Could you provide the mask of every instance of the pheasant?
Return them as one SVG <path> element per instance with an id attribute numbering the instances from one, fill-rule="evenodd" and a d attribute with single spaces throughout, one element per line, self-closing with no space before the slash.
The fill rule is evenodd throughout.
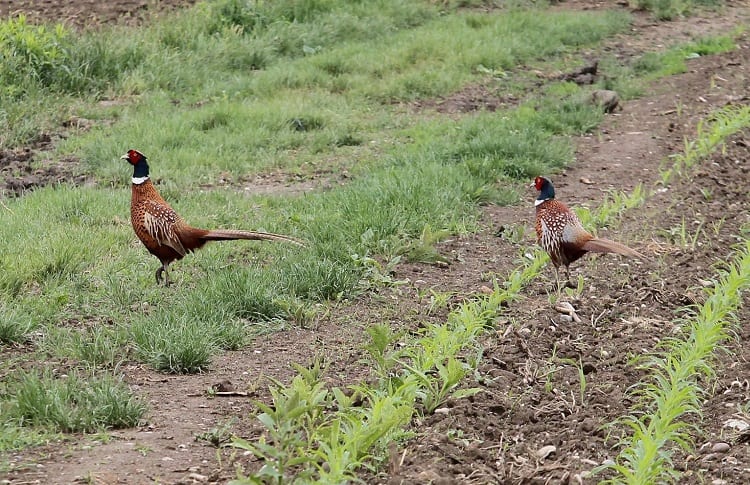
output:
<path id="1" fill-rule="evenodd" d="M 611 253 L 646 259 L 642 254 L 622 244 L 603 238 L 597 238 L 584 229 L 577 215 L 562 202 L 555 200 L 555 191 L 552 183 L 547 177 L 535 177 L 534 187 L 541 192 L 535 202 L 536 212 L 536 222 L 535 226 L 538 244 L 547 252 L 554 266 L 559 290 L 559 266 L 564 265 L 567 279 L 566 285 L 571 286 L 569 266 L 588 252 Z"/>
<path id="2" fill-rule="evenodd" d="M 238 240 L 268 240 L 281 241 L 303 246 L 303 242 L 291 237 L 270 233 L 239 230 L 208 230 L 191 227 L 177 214 L 159 194 L 150 180 L 147 158 L 139 151 L 130 149 L 121 159 L 127 160 L 134 168 L 132 180 L 131 221 L 135 233 L 150 253 L 157 257 L 162 264 L 155 273 L 157 284 L 161 283 L 163 274 L 165 286 L 170 284 L 168 267 L 172 262 L 182 259 L 186 254 L 202 247 L 209 241 Z"/>

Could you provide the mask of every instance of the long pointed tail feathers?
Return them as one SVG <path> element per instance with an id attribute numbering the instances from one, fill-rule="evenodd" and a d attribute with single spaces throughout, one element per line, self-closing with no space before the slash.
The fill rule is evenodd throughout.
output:
<path id="1" fill-rule="evenodd" d="M 642 254 L 624 245 L 611 240 L 600 238 L 595 238 L 586 242 L 581 248 L 587 251 L 602 253 L 614 253 L 638 258 L 642 260 L 647 260 L 648 258 Z"/>
<path id="2" fill-rule="evenodd" d="M 278 241 L 290 243 L 300 246 L 305 247 L 305 243 L 295 238 L 278 234 L 253 231 L 237 230 L 210 230 L 205 234 L 200 236 L 201 239 L 208 241 L 239 240 L 261 240 Z"/>

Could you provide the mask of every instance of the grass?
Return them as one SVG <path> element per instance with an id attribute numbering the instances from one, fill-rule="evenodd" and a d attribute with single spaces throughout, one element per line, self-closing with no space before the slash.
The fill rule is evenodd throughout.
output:
<path id="1" fill-rule="evenodd" d="M 39 30 L 20 19 L 3 25 L 17 37 L 1 39 L 3 48 L 16 50 L 24 38 L 39 40 L 38 65 L 31 63 L 6 85 L 17 91 L 1 93 L 6 148 L 29 140 L 39 128 L 52 127 L 72 114 L 102 123 L 60 143 L 58 154 L 76 154 L 97 183 L 89 187 L 50 186 L 9 201 L 0 213 L 0 236 L 6 242 L 0 260 L 4 344 L 30 342 L 37 358 L 70 359 L 84 372 L 117 371 L 123 359 L 144 362 L 165 373 L 205 372 L 218 351 L 241 348 L 251 336 L 310 318 L 316 302 L 348 299 L 374 285 L 388 284 L 386 268 L 377 268 L 375 256 L 430 258 L 429 246 L 443 236 L 475 230 L 478 204 L 493 201 L 508 203 L 518 195 L 506 182 L 562 166 L 572 158 L 565 136 L 593 128 L 602 115 L 572 91 L 555 97 L 566 106 L 561 111 L 553 101 L 533 101 L 501 117 L 485 113 L 453 120 L 405 112 L 392 102 L 446 93 L 487 75 L 474 67 L 502 68 L 590 45 L 627 26 L 625 14 L 556 15 L 556 22 L 541 22 L 535 11 L 494 12 L 488 16 L 461 12 L 443 17 L 432 3 L 367 2 L 352 9 L 348 2 L 329 2 L 328 7 L 288 22 L 256 22 L 240 9 L 245 2 L 221 1 L 149 25 L 138 35 L 118 30 L 76 35 L 61 29 Z M 160 192 L 194 225 L 252 228 L 301 236 L 311 243 L 306 251 L 271 244 L 211 245 L 173 268 L 179 285 L 167 290 L 153 285 L 156 262 L 134 240 L 127 219 L 129 173 L 118 157 L 135 143 L 149 155 Z M 46 374 L 31 374 L 8 383 L 14 395 L 27 385 L 37 390 L 35 410 L 49 409 L 51 416 L 21 410 L 17 401 L 2 407 L 2 421 L 47 430 L 69 431 L 121 425 L 89 408 L 89 422 L 75 410 L 40 401 L 42 396 L 80 396 L 90 407 L 107 407 L 79 388 L 85 379 L 75 374 L 63 381 Z M 278 168 L 305 176 L 318 168 L 338 170 L 350 156 L 353 179 L 344 188 L 297 197 L 250 196 L 231 190 L 197 190 L 200 184 L 215 185 L 218 175 L 237 185 L 249 174 Z M 450 375 L 432 399 L 427 393 L 421 399 L 436 402 L 456 384 Z M 524 46 L 516 40 L 522 27 L 540 44 Z M 449 56 L 439 47 L 448 39 L 463 39 Z M 351 416 L 329 430 L 352 429 Z M 126 390 L 117 388 L 119 402 L 129 403 Z M 99 99 L 116 100 L 99 106 Z"/>
<path id="2" fill-rule="evenodd" d="M 251 3 L 234 0 L 220 0 L 151 23 L 136 31 L 116 29 L 77 35 L 59 28 L 29 26 L 23 19 L 9 20 L 0 28 L 0 53 L 14 56 L 13 70 L 0 68 L 4 89 L 0 94 L 1 147 L 13 147 L 30 141 L 41 131 L 53 131 L 72 115 L 99 122 L 93 129 L 74 133 L 59 144 L 50 157 L 74 155 L 80 159 L 79 169 L 95 178 L 92 187 L 50 186 L 6 202 L 9 210 L 0 210 L 0 238 L 5 242 L 0 261 L 0 343 L 31 343 L 40 356 L 73 359 L 79 368 L 117 371 L 122 359 L 136 359 L 164 372 L 200 372 L 210 368 L 212 356 L 223 350 L 240 348 L 254 335 L 312 318 L 316 303 L 348 299 L 379 285 L 396 284 L 377 260 L 395 261 L 399 256 L 425 262 L 436 258 L 430 247 L 447 234 L 463 234 L 476 230 L 479 204 L 516 202 L 518 180 L 561 168 L 573 159 L 568 136 L 589 131 L 601 121 L 602 113 L 586 102 L 586 91 L 565 83 L 523 101 L 517 108 L 497 113 L 480 112 L 452 119 L 404 108 L 413 100 L 448 95 L 471 83 L 499 86 L 498 76 L 532 62 L 578 62 L 581 51 L 626 28 L 631 17 L 621 12 L 552 12 L 540 9 L 500 9 L 480 14 L 430 2 L 348 2 L 343 0 Z M 161 289 L 152 282 L 157 262 L 134 240 L 127 218 L 129 173 L 118 157 L 130 147 L 142 149 L 150 158 L 160 192 L 194 225 L 252 228 L 298 235 L 311 243 L 306 251 L 269 244 L 212 245 L 174 266 L 177 288 Z M 343 187 L 296 196 L 262 196 L 237 190 L 256 174 L 277 170 L 303 177 L 343 170 L 350 170 L 351 179 Z M 404 387 L 399 398 L 370 396 L 373 407 L 394 410 L 400 423 L 413 402 L 432 409 L 454 390 L 466 362 L 450 359 L 438 386 Z M 355 414 L 344 414 L 325 432 L 360 443 Z M 33 417 L 22 422 L 54 429 L 117 426 L 107 419 L 66 425 Z M 62 394 L 64 386 L 54 377 L 37 373 L 37 386 Z M 420 361 L 421 352 L 408 358 L 413 369 L 427 368 L 437 360 Z M 217 189 L 219 179 L 229 181 L 230 190 Z M 15 416 L 7 405 L 0 417 Z M 21 388 L 21 378 L 8 385 Z"/>
<path id="3" fill-rule="evenodd" d="M 19 371 L 7 378 L 0 403 L 5 423 L 12 422 L 22 426 L 37 426 L 60 432 L 94 432 L 102 429 L 132 427 L 139 423 L 146 410 L 146 406 L 138 399 L 132 396 L 128 388 L 116 378 L 110 375 L 82 375 L 76 372 L 55 376 L 51 372 Z M 6 394 L 9 389 L 13 390 L 13 394 Z"/>
<path id="4" fill-rule="evenodd" d="M 702 56 L 712 55 L 730 51 L 736 48 L 736 39 L 744 31 L 744 27 L 739 27 L 728 34 L 701 38 L 691 42 L 670 46 L 667 50 L 650 51 L 636 57 L 629 63 L 622 63 L 616 59 L 603 56 L 600 67 L 603 72 L 611 73 L 600 84 L 602 88 L 615 90 L 625 100 L 642 96 L 647 86 L 653 86 L 653 81 L 664 77 L 687 72 L 690 59 Z"/>
<path id="5" fill-rule="evenodd" d="M 166 101 L 158 92 L 124 111 L 128 115 L 112 128 L 73 138 L 61 149 L 78 148 L 83 153 L 109 146 L 97 179 L 115 183 L 115 189 L 58 187 L 39 190 L 13 202 L 0 216 L 4 237 L 9 243 L 0 263 L 5 269 L 0 278 L 0 288 L 27 316 L 43 325 L 66 319 L 80 319 L 76 309 L 82 309 L 90 321 L 112 321 L 116 326 L 111 343 L 115 347 L 132 338 L 135 357 L 163 370 L 188 373 L 206 369 L 215 351 L 240 347 L 256 324 L 293 318 L 306 302 L 349 298 L 362 289 L 361 278 L 373 275 L 360 261 L 373 255 L 393 256 L 426 249 L 411 242 L 423 235 L 465 233 L 476 228 L 477 204 L 492 201 L 506 203 L 517 199 L 515 191 L 497 181 L 528 177 L 563 166 L 573 157 L 564 136 L 588 130 L 597 124 L 602 114 L 578 97 L 562 98 L 564 110 L 551 100 L 532 100 L 502 117 L 487 113 L 452 121 L 427 116 L 379 135 L 414 140 L 405 147 L 385 149 L 380 160 L 339 190 L 312 193 L 302 198 L 248 197 L 232 191 L 195 192 L 193 184 L 212 180 L 206 176 L 232 167 L 242 173 L 259 167 L 243 165 L 230 148 L 248 136 L 238 127 L 255 125 L 279 136 L 268 141 L 279 154 L 289 149 L 288 137 L 302 136 L 303 148 L 319 143 L 289 128 L 288 120 L 301 111 L 281 113 L 272 124 L 265 118 L 274 108 L 257 113 L 248 105 L 223 101 L 187 111 L 171 104 L 164 112 L 153 109 Z M 176 142 L 177 150 L 150 152 L 155 177 L 167 177 L 158 188 L 193 225 L 201 226 L 249 227 L 301 236 L 311 242 L 309 251 L 273 245 L 214 245 L 175 266 L 182 290 L 166 293 L 152 284 L 156 264 L 133 240 L 127 222 L 127 167 L 111 153 L 120 154 L 118 135 L 137 140 L 158 134 L 164 140 L 191 132 L 191 140 Z M 328 112 L 317 105 L 308 109 L 324 113 L 326 117 L 297 116 L 309 125 L 326 126 L 337 105 L 330 102 Z M 131 311 L 148 304 L 148 311 L 132 320 Z M 34 299 L 24 297 L 31 287 L 40 289 Z M 196 129 L 208 132 L 203 142 L 194 136 Z M 330 142 L 327 149 L 315 157 L 331 156 Z M 369 110 L 392 109 L 370 103 Z M 179 329 L 181 338 L 164 338 Z M 20 327 L 16 340 L 31 328 Z M 231 260 L 231 273 L 223 270 Z M 215 150 L 209 161 L 205 154 Z"/>
<path id="6" fill-rule="evenodd" d="M 718 9 L 723 6 L 723 2 L 716 0 L 630 0 L 629 3 L 632 7 L 644 10 L 650 11 L 657 20 L 672 20 L 681 17 L 688 16 L 697 10 L 704 9 Z"/>
<path id="7" fill-rule="evenodd" d="M 364 466 L 372 467 L 384 460 L 388 443 L 406 438 L 403 430 L 415 415 L 430 415 L 449 398 L 460 399 L 482 392 L 480 388 L 461 388 L 461 382 L 478 368 L 482 354 L 478 339 L 486 331 L 492 328 L 497 317 L 509 303 L 519 298 L 521 290 L 541 273 L 548 257 L 537 249 L 532 258 L 522 257 L 520 266 L 509 273 L 502 283 L 495 281 L 491 294 L 478 296 L 462 303 L 450 312 L 445 322 L 424 324 L 414 336 L 393 332 L 387 324 L 373 325 L 367 331 L 371 340 L 364 347 L 377 379 L 375 384 L 361 383 L 350 387 L 350 393 L 337 388 L 330 389 L 323 385 L 320 365 L 307 369 L 296 366 L 298 373 L 288 387 L 273 380 L 271 388 L 273 404 L 256 403 L 261 411 L 255 416 L 269 432 L 255 441 L 234 437 L 233 446 L 249 451 L 264 462 L 260 469 L 242 476 L 236 483 L 261 483 L 271 481 L 289 483 L 300 480 L 316 483 L 333 483 L 356 480 L 356 470 Z M 612 199 L 587 218 L 593 224 L 613 224 L 625 210 L 641 205 L 646 200 L 641 185 L 628 195 L 615 194 Z M 572 361 L 578 370 L 580 405 L 585 406 L 586 381 L 581 361 Z M 360 396 L 366 403 L 352 409 L 353 396 Z M 385 422 L 381 416 L 385 405 L 391 418 Z M 333 415 L 324 413 L 324 409 L 338 409 Z M 357 426 L 342 428 L 342 422 Z"/>

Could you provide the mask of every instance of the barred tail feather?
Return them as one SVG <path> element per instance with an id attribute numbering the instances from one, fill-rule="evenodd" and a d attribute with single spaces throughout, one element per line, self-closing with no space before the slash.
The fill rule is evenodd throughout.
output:
<path id="1" fill-rule="evenodd" d="M 611 240 L 598 238 L 594 238 L 586 242 L 581 248 L 587 251 L 602 253 L 612 253 L 639 258 L 643 260 L 647 259 L 644 255 L 624 245 Z"/>
<path id="2" fill-rule="evenodd" d="M 241 240 L 264 240 L 286 242 L 305 247 L 305 244 L 301 241 L 292 237 L 278 234 L 252 231 L 238 230 L 209 230 L 205 234 L 200 236 L 201 239 L 208 241 Z"/>

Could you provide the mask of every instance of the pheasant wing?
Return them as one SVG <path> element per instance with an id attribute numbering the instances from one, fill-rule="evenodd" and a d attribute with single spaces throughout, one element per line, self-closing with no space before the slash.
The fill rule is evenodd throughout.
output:
<path id="1" fill-rule="evenodd" d="M 578 246 L 581 246 L 593 238 L 592 234 L 585 230 L 577 215 L 572 211 L 568 211 L 567 215 L 567 219 L 562 229 L 562 240 L 563 244 Z"/>
<path id="2" fill-rule="evenodd" d="M 187 252 L 179 237 L 177 231 L 177 227 L 181 220 L 175 211 L 170 206 L 151 200 L 145 201 L 143 222 L 145 231 L 155 240 L 161 245 L 165 245 L 172 248 L 181 255 L 184 256 Z"/>

